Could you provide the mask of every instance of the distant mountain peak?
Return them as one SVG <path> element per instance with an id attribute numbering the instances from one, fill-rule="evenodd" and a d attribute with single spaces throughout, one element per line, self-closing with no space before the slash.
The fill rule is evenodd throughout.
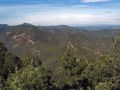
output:
<path id="1" fill-rule="evenodd" d="M 16 26 L 20 26 L 27 27 L 36 26 L 29 23 L 24 23 Z"/>
<path id="2" fill-rule="evenodd" d="M 0 27 L 8 27 L 10 25 L 6 24 L 0 24 Z"/>
<path id="3" fill-rule="evenodd" d="M 25 23 L 25 22 L 21 25 L 33 25 L 29 23 Z"/>
<path id="4" fill-rule="evenodd" d="M 4 29 L 4 30 L 9 28 L 10 26 L 6 24 L 0 24 L 0 31 Z"/>

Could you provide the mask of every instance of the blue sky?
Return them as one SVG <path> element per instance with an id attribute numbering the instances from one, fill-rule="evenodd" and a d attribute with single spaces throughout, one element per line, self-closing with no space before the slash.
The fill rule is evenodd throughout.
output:
<path id="1" fill-rule="evenodd" d="M 25 22 L 37 25 L 58 25 L 62 24 L 66 25 L 70 25 L 93 24 L 120 24 L 120 0 L 0 0 L 0 23 L 3 24 L 8 24 L 13 25 L 20 24 L 24 22 Z"/>

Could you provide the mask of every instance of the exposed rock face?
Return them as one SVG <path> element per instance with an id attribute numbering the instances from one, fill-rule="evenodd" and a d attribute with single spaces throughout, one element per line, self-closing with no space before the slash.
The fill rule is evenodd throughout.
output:
<path id="1" fill-rule="evenodd" d="M 94 58 L 102 55 L 102 52 L 106 51 L 107 49 L 113 47 L 111 46 L 110 46 L 112 42 L 112 38 L 118 30 L 107 30 L 95 31 L 91 31 L 83 30 L 79 28 L 66 26 L 63 25 L 59 26 L 47 26 L 49 27 L 41 26 L 36 26 L 29 24 L 25 23 L 20 25 L 14 26 L 8 26 L 5 28 L 6 26 L 0 28 L 0 41 L 4 41 L 5 44 L 9 50 L 15 53 L 19 56 L 24 56 L 22 55 L 33 53 L 31 54 L 39 56 L 45 59 L 52 58 L 52 59 L 61 55 L 64 50 L 65 50 L 66 46 L 66 44 L 68 48 L 72 48 L 76 51 L 79 52 L 77 53 L 86 57 Z M 19 50 L 19 54 L 18 52 Z M 46 58 L 47 57 L 49 58 Z"/>

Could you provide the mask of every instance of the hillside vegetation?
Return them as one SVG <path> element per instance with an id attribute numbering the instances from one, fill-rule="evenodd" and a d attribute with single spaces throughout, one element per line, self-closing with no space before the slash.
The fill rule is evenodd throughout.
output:
<path id="1" fill-rule="evenodd" d="M 0 42 L 0 90 L 120 90 L 120 33 L 114 36 L 117 30 L 112 30 L 90 31 L 78 30 L 78 28 L 66 26 L 50 26 L 52 27 L 35 26 L 28 24 L 21 24 L 23 25 L 14 26 L 2 25 L 2 28 L 0 25 L 0 40 L 5 43 Z"/>
<path id="2" fill-rule="evenodd" d="M 107 54 L 103 56 L 98 60 L 99 59 L 89 60 L 84 58 L 80 58 L 76 50 L 73 46 L 69 45 L 66 50 L 66 51 L 63 56 L 59 58 L 59 64 L 55 70 L 53 70 L 45 69 L 43 66 L 42 60 L 37 57 L 32 57 L 27 63 L 27 59 L 25 60 L 23 60 L 11 53 L 7 51 L 7 50 L 3 43 L 0 43 L 0 89 L 3 90 L 119 90 L 120 88 L 120 84 L 119 86 L 120 80 L 120 35 L 119 35 L 115 37 L 114 36 L 113 42 L 114 46 L 110 52 L 110 53 Z"/>
<path id="3" fill-rule="evenodd" d="M 87 59 L 97 59 L 101 57 L 105 53 L 113 47 L 112 43 L 112 39 L 119 30 L 120 29 L 115 29 L 113 28 L 109 29 L 103 28 L 100 30 L 93 30 L 89 31 L 89 27 L 84 28 L 76 27 L 72 27 L 63 25 L 57 26 L 36 26 L 29 24 L 25 23 L 20 25 L 14 26 L 4 25 L 0 25 L 0 41 L 3 42 L 8 49 L 8 50 L 12 52 L 23 59 L 26 58 L 30 58 L 30 56 L 35 56 L 41 58 L 45 66 L 45 67 L 56 68 L 51 66 L 58 63 L 58 58 L 62 56 L 64 51 L 65 51 L 67 46 L 70 45 L 75 48 L 77 52 L 80 57 L 84 57 Z"/>

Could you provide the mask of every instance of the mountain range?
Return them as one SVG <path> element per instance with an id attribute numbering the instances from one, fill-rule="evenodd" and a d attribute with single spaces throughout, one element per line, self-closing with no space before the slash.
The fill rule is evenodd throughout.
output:
<path id="1" fill-rule="evenodd" d="M 120 27 L 115 25 L 116 26 L 102 26 L 102 28 L 98 28 L 101 26 L 68 26 L 64 25 L 52 26 L 37 26 L 27 23 L 23 23 L 23 24 L 12 26 L 10 26 L 6 24 L 0 24 L 0 41 L 4 43 L 5 43 L 6 47 L 12 52 L 22 58 L 27 57 L 31 55 L 36 56 L 41 58 L 42 60 L 48 67 L 57 62 L 59 57 L 65 52 L 67 46 L 68 47 L 69 46 L 75 49 L 79 56 L 80 56 L 91 59 L 99 58 L 101 56 L 106 52 L 113 47 L 112 44 L 113 37 L 117 34 L 116 33 L 120 31 Z"/>

